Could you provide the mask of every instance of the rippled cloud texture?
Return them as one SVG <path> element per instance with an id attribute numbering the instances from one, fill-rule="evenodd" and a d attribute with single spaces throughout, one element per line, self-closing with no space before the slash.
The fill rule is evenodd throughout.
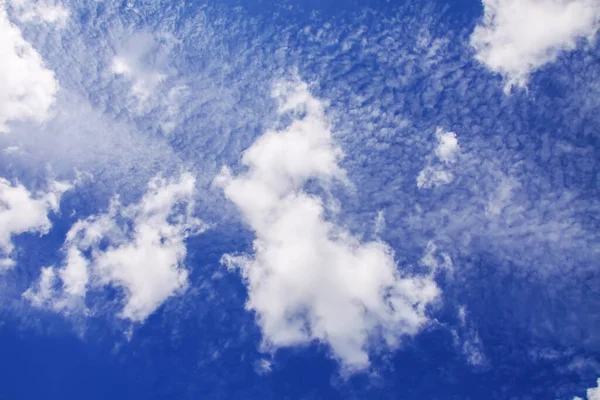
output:
<path id="1" fill-rule="evenodd" d="M 0 397 L 13 398 L 320 398 L 595 399 L 600 371 L 600 266 L 600 79 L 599 47 L 600 5 L 596 0 L 485 0 L 468 3 L 425 0 L 404 5 L 399 2 L 211 2 L 199 3 L 0 0 L 0 347 L 0 375 L 6 377 Z"/>

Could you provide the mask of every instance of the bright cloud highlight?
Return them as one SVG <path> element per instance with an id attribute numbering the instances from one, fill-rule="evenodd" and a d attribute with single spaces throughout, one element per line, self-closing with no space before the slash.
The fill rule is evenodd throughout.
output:
<path id="1" fill-rule="evenodd" d="M 458 144 L 458 140 L 456 134 L 452 132 L 446 132 L 441 128 L 437 128 L 435 137 L 436 136 L 438 143 L 434 153 L 434 157 L 431 156 L 427 158 L 426 166 L 420 172 L 417 177 L 417 186 L 420 188 L 430 188 L 449 183 L 454 179 L 454 175 L 447 169 L 448 165 L 455 162 L 460 149 Z"/>

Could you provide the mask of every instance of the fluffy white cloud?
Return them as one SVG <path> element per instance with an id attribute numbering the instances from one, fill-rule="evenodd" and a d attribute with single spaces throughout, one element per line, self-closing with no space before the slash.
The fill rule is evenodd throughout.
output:
<path id="1" fill-rule="evenodd" d="M 17 19 L 22 22 L 35 23 L 47 22 L 45 23 L 55 24 L 60 27 L 64 26 L 69 16 L 69 12 L 65 7 L 53 0 L 8 0 L 8 3 Z"/>
<path id="2" fill-rule="evenodd" d="M 426 307 L 438 297 L 440 291 L 431 276 L 412 276 L 398 269 L 391 247 L 379 241 L 363 242 L 327 217 L 328 212 L 336 212 L 327 208 L 322 197 L 307 192 L 304 187 L 308 181 L 320 183 L 325 190 L 333 180 L 346 181 L 346 173 L 337 165 L 342 153 L 333 141 L 321 102 L 311 95 L 306 84 L 294 81 L 276 85 L 275 92 L 281 114 L 290 112 L 295 119 L 282 131 L 269 130 L 244 152 L 241 162 L 248 170 L 234 177 L 226 167 L 215 182 L 224 188 L 227 198 L 237 206 L 256 235 L 253 254 L 223 256 L 223 263 L 241 270 L 249 292 L 247 308 L 254 311 L 263 334 L 263 350 L 306 344 L 315 340 L 327 344 L 343 367 L 351 371 L 367 367 L 369 363 L 369 350 L 372 343 L 382 341 L 392 348 L 398 345 L 403 335 L 415 335 L 428 321 Z"/>
<path id="3" fill-rule="evenodd" d="M 0 65 L 0 133 L 8 131 L 7 122 L 13 120 L 20 120 L 24 119 L 42 122 L 48 118 L 50 108 L 54 102 L 56 93 L 59 87 L 53 72 L 45 67 L 41 57 L 31 44 L 24 40 L 20 29 L 10 21 L 5 7 L 0 2 L 0 57 L 2 61 Z"/>
<path id="4" fill-rule="evenodd" d="M 597 385 L 599 385 L 595 388 L 591 388 L 587 390 L 587 400 L 600 400 L 600 377 L 597 381 Z M 584 400 L 579 397 L 575 397 L 574 400 Z"/>
<path id="5" fill-rule="evenodd" d="M 33 194 L 20 184 L 12 184 L 7 180 L 0 177 L 0 269 L 14 266 L 14 261 L 10 257 L 14 248 L 12 236 L 27 232 L 38 232 L 45 235 L 51 227 L 51 222 L 48 218 L 48 212 L 58 212 L 60 199 L 63 193 L 71 187 L 67 184 L 60 182 L 52 182 L 47 192 Z"/>
<path id="6" fill-rule="evenodd" d="M 437 128 L 436 132 L 436 136 L 438 143 L 434 153 L 434 157 L 428 157 L 425 167 L 420 172 L 417 177 L 417 186 L 420 188 L 430 188 L 452 182 L 454 176 L 451 172 L 447 170 L 447 165 L 455 162 L 458 153 L 460 149 L 458 144 L 458 140 L 456 134 L 452 132 L 446 132 L 441 128 Z"/>
<path id="7" fill-rule="evenodd" d="M 562 51 L 575 49 L 578 39 L 586 38 L 591 39 L 600 28 L 600 3 L 596 0 L 483 0 L 484 16 L 482 23 L 476 27 L 471 37 L 471 44 L 476 51 L 477 59 L 504 77 L 507 92 L 513 86 L 525 87 L 529 74 L 547 63 L 554 61 Z"/>
<path id="8" fill-rule="evenodd" d="M 125 297 L 123 309 L 118 316 L 133 321 L 143 321 L 168 298 L 186 288 L 188 273 L 183 264 L 187 253 L 185 240 L 188 236 L 200 233 L 204 228 L 204 224 L 193 216 L 195 180 L 191 174 L 182 174 L 178 180 L 170 181 L 160 178 L 153 179 L 149 184 L 148 191 L 139 203 L 126 206 L 121 205 L 117 199 L 113 200 L 109 212 L 78 221 L 68 232 L 64 247 L 66 255 L 62 267 L 57 270 L 50 268 L 43 269 L 39 282 L 23 294 L 35 305 L 52 307 L 57 310 L 66 310 L 81 303 L 90 287 L 99 288 L 109 285 L 122 289 Z M 62 287 L 55 288 L 60 280 Z"/>

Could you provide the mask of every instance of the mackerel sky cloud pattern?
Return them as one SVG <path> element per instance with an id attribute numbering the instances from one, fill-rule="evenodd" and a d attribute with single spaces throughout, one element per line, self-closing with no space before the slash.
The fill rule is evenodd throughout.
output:
<path id="1" fill-rule="evenodd" d="M 0 355 L 0 398 L 121 399 L 323 399 L 597 399 L 600 373 L 600 264 L 600 73 L 599 52 L 600 4 L 595 0 L 354 1 L 98 2 L 74 0 L 0 0 Z"/>

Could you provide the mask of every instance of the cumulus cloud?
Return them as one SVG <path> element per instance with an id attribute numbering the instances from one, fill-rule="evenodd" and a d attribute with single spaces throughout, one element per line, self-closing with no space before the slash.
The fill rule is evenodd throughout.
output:
<path id="1" fill-rule="evenodd" d="M 50 182 L 48 192 L 32 193 L 20 184 L 12 184 L 7 180 L 0 177 L 0 269 L 14 266 L 15 262 L 11 257 L 14 247 L 12 240 L 13 236 L 27 232 L 36 232 L 42 235 L 48 232 L 52 225 L 48 217 L 48 212 L 58 212 L 60 200 L 63 193 L 71 187 L 67 184 L 62 182 Z"/>
<path id="2" fill-rule="evenodd" d="M 58 311 L 66 311 L 81 304 L 90 288 L 101 288 L 108 285 L 121 289 L 124 294 L 124 305 L 118 317 L 134 321 L 143 321 L 168 298 L 186 288 L 188 273 L 184 266 L 187 250 L 185 241 L 188 236 L 200 233 L 204 228 L 204 224 L 193 216 L 195 180 L 192 175 L 185 173 L 177 180 L 170 181 L 157 177 L 149 183 L 148 191 L 139 203 L 124 206 L 115 198 L 108 212 L 90 217 L 74 224 L 68 233 L 64 246 L 65 256 L 62 267 L 57 270 L 51 267 L 43 269 L 39 281 L 23 295 L 37 306 L 47 306 Z"/>
<path id="3" fill-rule="evenodd" d="M 55 100 L 55 96 L 59 86 L 52 71 L 46 68 L 43 60 L 39 54 L 22 36 L 21 30 L 10 21 L 5 7 L 0 2 L 0 56 L 3 60 L 0 64 L 0 133 L 8 131 L 7 121 L 30 120 L 41 122 L 49 118 L 49 110 Z"/>
<path id="4" fill-rule="evenodd" d="M 597 382 L 598 386 L 595 388 L 591 388 L 587 390 L 587 400 L 600 400 L 600 379 L 598 379 Z M 579 397 L 575 397 L 574 400 L 583 400 L 583 399 Z"/>
<path id="5" fill-rule="evenodd" d="M 428 321 L 426 309 L 438 296 L 440 291 L 431 276 L 413 276 L 398 269 L 392 249 L 385 243 L 378 241 L 364 242 L 327 217 L 335 210 L 329 209 L 323 196 L 307 192 L 306 182 L 319 183 L 325 191 L 333 181 L 346 181 L 346 173 L 338 164 L 342 152 L 335 144 L 325 117 L 323 104 L 311 95 L 306 84 L 296 80 L 276 85 L 274 93 L 279 102 L 279 113 L 291 113 L 294 119 L 284 130 L 269 130 L 244 152 L 241 162 L 247 170 L 235 176 L 226 167 L 215 182 L 223 187 L 227 198 L 237 206 L 256 235 L 253 245 L 253 254 L 224 255 L 223 261 L 227 266 L 241 270 L 248 290 L 247 308 L 254 311 L 263 335 L 263 349 L 268 351 L 283 347 L 301 345 L 316 341 L 327 344 L 344 368 L 351 371 L 369 366 L 369 350 L 374 343 L 383 343 L 392 348 L 398 345 L 403 335 L 415 335 Z"/>
<path id="6" fill-rule="evenodd" d="M 8 0 L 8 3 L 14 15 L 19 21 L 29 23 L 39 23 L 43 22 L 47 23 L 54 24 L 60 27 L 64 26 L 69 16 L 69 12 L 63 5 L 51 0 Z"/>
<path id="7" fill-rule="evenodd" d="M 435 135 L 437 139 L 438 143 L 433 156 L 427 158 L 426 166 L 421 170 L 417 177 L 417 186 L 420 188 L 430 188 L 449 183 L 455 178 L 452 172 L 448 171 L 447 166 L 455 162 L 458 153 L 460 149 L 458 144 L 458 140 L 456 134 L 452 132 L 448 132 L 438 127 Z"/>
<path id="8" fill-rule="evenodd" d="M 583 38 L 592 39 L 600 27 L 600 3 L 595 0 L 483 0 L 484 12 L 483 20 L 475 29 L 471 37 L 471 44 L 476 52 L 476 58 L 490 69 L 502 75 L 505 80 L 505 88 L 508 92 L 512 86 L 524 87 L 531 73 L 545 64 L 554 61 L 562 51 L 575 49 L 578 40 Z"/>

